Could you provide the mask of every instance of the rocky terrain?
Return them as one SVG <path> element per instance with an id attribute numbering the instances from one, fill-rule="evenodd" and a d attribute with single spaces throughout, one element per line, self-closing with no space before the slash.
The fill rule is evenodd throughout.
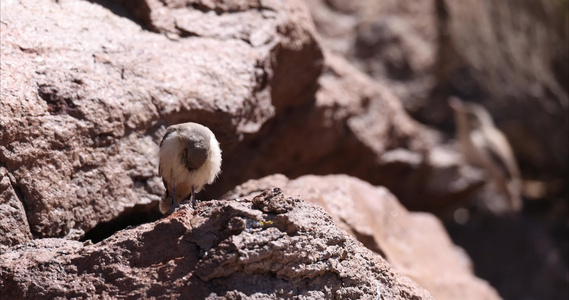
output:
<path id="1" fill-rule="evenodd" d="M 96 245 L 85 245 L 80 242 L 48 238 L 17 246 L 3 256 L 2 269 L 7 276 L 3 276 L 2 295 L 12 299 L 21 298 L 90 297 L 95 294 L 103 297 L 220 299 L 263 298 L 334 299 L 375 299 L 380 296 L 389 299 L 432 299 L 428 292 L 409 279 L 394 272 L 387 262 L 367 249 L 335 226 L 331 218 L 318 207 L 297 199 L 287 198 L 277 189 L 272 189 L 252 199 L 202 202 L 193 209 L 185 208 L 162 220 L 121 231 Z M 31 275 L 29 269 L 38 270 Z"/>
<path id="2" fill-rule="evenodd" d="M 5 299 L 70 298 L 120 298 L 260 299 L 271 298 L 334 299 L 567 299 L 567 271 L 568 143 L 569 123 L 567 23 L 569 11 L 565 2 L 541 0 L 516 2 L 466 1 L 462 6 L 450 1 L 378 1 L 270 0 L 78 1 L 11 0 L 1 2 L 0 179 L 0 296 Z M 464 163 L 452 140 L 452 119 L 446 101 L 450 94 L 485 104 L 513 144 L 525 179 L 543 182 L 546 188 L 540 196 L 526 198 L 525 210 L 515 217 L 484 214 L 471 199 L 479 196 L 486 179 L 483 172 Z M 164 189 L 158 174 L 157 147 L 168 125 L 190 121 L 205 124 L 216 134 L 223 152 L 222 175 L 198 197 L 202 202 L 162 218 L 156 207 Z M 458 224 L 451 216 L 461 206 L 471 218 Z"/>

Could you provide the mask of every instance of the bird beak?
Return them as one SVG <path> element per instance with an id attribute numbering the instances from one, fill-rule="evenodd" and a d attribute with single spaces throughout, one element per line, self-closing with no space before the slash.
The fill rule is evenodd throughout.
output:
<path id="1" fill-rule="evenodd" d="M 460 100 L 456 97 L 451 97 L 448 101 L 449 106 L 454 110 L 458 112 L 462 112 L 465 111 L 465 107 L 462 101 Z"/>

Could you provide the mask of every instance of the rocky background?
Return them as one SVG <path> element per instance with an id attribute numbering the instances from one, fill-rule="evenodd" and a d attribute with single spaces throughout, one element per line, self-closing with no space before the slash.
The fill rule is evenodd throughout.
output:
<path id="1" fill-rule="evenodd" d="M 286 0 L 69 1 L 9 0 L 1 2 L 0 181 L 0 297 L 10 299 L 118 297 L 239 299 L 244 298 L 358 299 L 568 299 L 569 114 L 569 8 L 567 1 L 543 0 L 386 1 Z M 496 196 L 484 192 L 485 174 L 463 163 L 453 141 L 454 123 L 446 101 L 452 95 L 485 105 L 512 144 L 528 187 L 541 185 L 540 193 L 528 193 L 521 213 L 493 215 L 480 204 Z M 189 120 L 209 126 L 219 139 L 223 153 L 223 172 L 216 183 L 197 196 L 204 201 L 162 219 L 156 206 L 164 190 L 157 169 L 157 147 L 167 126 Z M 455 219 L 457 208 L 468 217 Z"/>

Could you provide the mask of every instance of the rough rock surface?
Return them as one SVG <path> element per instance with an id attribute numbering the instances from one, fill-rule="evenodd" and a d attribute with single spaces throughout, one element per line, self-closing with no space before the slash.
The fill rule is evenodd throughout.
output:
<path id="1" fill-rule="evenodd" d="M 500 299 L 496 291 L 485 282 L 475 277 L 469 259 L 462 250 L 453 244 L 439 220 L 427 213 L 409 213 L 388 190 L 382 187 L 376 187 L 355 178 L 344 175 L 316 176 L 309 175 L 290 180 L 282 175 L 273 175 L 262 179 L 249 181 L 237 187 L 223 197 L 229 199 L 243 197 L 247 198 L 257 194 L 265 188 L 280 187 L 286 195 L 295 196 L 323 207 L 332 217 L 337 226 L 349 232 L 367 247 L 383 257 L 398 271 L 412 279 L 426 289 L 436 299 Z"/>
<path id="2" fill-rule="evenodd" d="M 387 84 L 401 100 L 408 111 L 416 118 L 424 122 L 447 128 L 452 125 L 452 111 L 445 102 L 452 95 L 483 103 L 495 117 L 499 127 L 506 133 L 527 176 L 548 179 L 568 176 L 569 126 L 569 56 L 567 5 L 564 1 L 508 1 L 498 3 L 490 0 L 461 2 L 441 0 L 419 1 L 370 0 L 353 2 L 326 0 L 305 0 L 310 10 L 323 45 L 328 49 L 345 57 L 354 65 L 380 82 Z M 533 122 L 525 122 L 530 115 Z"/>
<path id="3" fill-rule="evenodd" d="M 271 58 L 259 63 L 260 70 L 256 70 L 257 80 L 260 85 L 270 85 L 271 103 L 278 111 L 290 106 L 296 106 L 310 100 L 317 87 L 314 80 L 320 74 L 321 54 L 320 45 L 315 42 L 314 31 L 309 12 L 305 9 L 302 0 L 277 1 L 273 0 L 236 0 L 228 1 L 182 0 L 167 1 L 151 0 L 115 0 L 124 4 L 132 14 L 150 30 L 162 33 L 174 40 L 190 37 L 213 39 L 221 41 L 232 40 L 245 42 L 252 48 L 263 48 L 271 54 Z M 255 126 L 263 125 L 261 119 Z"/>
<path id="4" fill-rule="evenodd" d="M 64 255 L 74 252 L 95 253 L 93 261 L 83 263 L 86 269 L 102 274 L 93 285 L 99 287 L 103 279 L 116 279 L 116 290 L 137 284 L 135 280 L 121 282 L 120 270 L 99 268 L 97 262 L 115 260 L 98 247 L 44 237 L 87 238 L 100 240 L 125 226 L 149 221 L 141 216 L 153 210 L 164 189 L 157 175 L 157 145 L 167 125 L 193 120 L 211 128 L 220 140 L 224 156 L 223 172 L 218 183 L 198 196 L 202 199 L 214 198 L 249 179 L 281 172 L 292 178 L 307 174 L 346 173 L 388 188 L 409 208 L 443 212 L 454 207 L 482 183 L 481 175 L 463 165 L 452 146 L 444 145 L 439 135 L 409 118 L 400 104 L 425 99 L 434 85 L 431 65 L 438 54 L 436 71 L 450 67 L 436 76 L 444 76 L 455 70 L 454 60 L 440 66 L 442 52 L 431 49 L 436 34 L 448 24 L 449 36 L 461 33 L 460 23 L 434 23 L 433 1 L 383 1 L 379 4 L 329 0 L 323 2 L 332 9 L 335 20 L 360 35 L 349 42 L 362 48 L 333 48 L 338 39 L 324 33 L 323 20 L 312 12 L 323 38 L 316 37 L 308 8 L 299 0 L 232 0 L 226 1 L 192 0 L 157 1 L 111 0 L 75 1 L 6 0 L 1 2 L 0 41 L 0 216 L 0 251 L 30 255 L 31 260 Z M 121 255 L 139 248 L 138 238 L 123 236 Z M 30 242 L 32 248 L 42 249 L 37 257 L 14 245 Z M 49 263 L 38 262 L 32 270 L 51 271 Z M 361 237 L 370 231 L 358 223 L 351 223 Z M 438 15 L 445 11 L 444 0 L 435 0 Z M 362 59 L 353 61 L 360 71 L 337 53 Z M 438 295 L 444 294 L 426 280 L 423 284 Z M 464 13 L 450 4 L 447 11 L 458 16 Z M 560 95 L 553 84 L 542 89 Z M 468 40 L 458 44 L 463 50 L 472 47 Z M 320 47 L 331 47 L 336 53 L 328 53 Z M 417 267 L 421 274 L 431 267 Z M 408 274 L 419 281 L 425 276 Z M 374 81 L 361 70 L 376 76 Z M 69 267 L 76 276 L 84 274 Z M 35 289 L 33 278 L 28 284 Z M 308 1 L 310 8 L 317 1 Z M 472 62 L 469 57 L 460 62 Z"/>
<path id="5" fill-rule="evenodd" d="M 452 231 L 453 237 L 470 252 L 476 266 L 481 265 L 480 275 L 495 286 L 505 298 L 524 299 L 531 295 L 542 299 L 546 295 L 556 299 L 569 298 L 567 279 L 568 236 L 569 196 L 569 138 L 569 22 L 567 1 L 530 0 L 484 1 L 475 0 L 461 1 L 366 0 L 362 1 L 306 0 L 323 45 L 381 83 L 386 83 L 402 102 L 407 111 L 422 122 L 435 126 L 453 136 L 453 113 L 446 103 L 449 96 L 454 95 L 468 101 L 479 102 L 489 109 L 499 127 L 506 135 L 513 147 L 524 178 L 542 180 L 545 193 L 540 196 L 527 195 L 523 215 L 510 226 L 507 221 L 500 222 L 480 216 L 461 229 Z M 372 183 L 387 186 L 408 207 L 417 208 L 409 204 L 405 193 L 416 188 L 403 179 L 405 188 L 396 189 L 390 184 L 372 181 Z M 528 250 L 523 259 L 517 255 L 508 255 L 508 260 L 501 258 L 509 252 L 518 253 L 519 244 L 541 244 L 546 249 Z M 491 244 L 496 241 L 504 252 L 479 250 L 481 235 Z M 545 252 L 548 257 L 561 257 L 562 272 L 543 256 Z M 490 203 L 494 198 L 485 194 L 473 203 Z M 503 234 L 523 237 L 521 242 L 502 238 Z M 542 232 L 543 236 L 535 238 L 524 230 Z M 544 273 L 559 276 L 551 280 L 542 280 Z M 463 227 L 449 220 L 450 227 Z M 393 179 L 400 179 L 400 173 L 394 173 Z M 542 270 L 538 272 L 526 272 L 532 268 Z M 416 182 L 424 182 L 428 175 Z M 565 282 L 561 289 L 558 282 Z M 476 232 L 483 227 L 485 232 Z"/>
<path id="6" fill-rule="evenodd" d="M 352 66 L 342 57 L 326 52 L 323 73 L 319 80 L 320 87 L 313 103 L 308 103 L 300 109 L 294 110 L 278 115 L 264 127 L 259 135 L 245 142 L 233 151 L 224 154 L 224 172 L 216 184 L 210 188 L 215 198 L 221 195 L 215 191 L 227 191 L 246 178 L 259 178 L 280 172 L 292 178 L 307 174 L 330 174 L 345 173 L 365 180 L 373 184 L 386 186 L 410 209 L 442 212 L 454 206 L 482 184 L 482 179 L 479 173 L 463 165 L 460 157 L 452 147 L 442 144 L 435 132 L 429 130 L 413 120 L 406 114 L 398 99 L 387 86 L 376 83 Z"/>
<path id="7" fill-rule="evenodd" d="M 213 20 L 238 31 L 222 38 L 215 31 L 181 34 L 177 37 L 146 31 L 133 21 L 115 14 L 103 6 L 85 1 L 2 1 L 1 44 L 1 70 L 0 161 L 10 175 L 10 184 L 23 201 L 32 234 L 41 237 L 63 236 L 75 231 L 74 235 L 79 237 L 99 223 L 111 220 L 136 205 L 147 205 L 158 200 L 164 188 L 157 176 L 157 145 L 167 125 L 192 120 L 208 126 L 218 135 L 224 149 L 229 149 L 245 134 L 255 132 L 280 108 L 299 104 L 299 90 L 313 90 L 321 68 L 319 59 L 322 55 L 312 36 L 312 24 L 304 7 L 295 1 L 269 2 L 264 8 L 245 6 L 235 13 L 232 7 L 215 8 L 215 12 L 206 10 L 199 4 L 172 9 L 164 7 L 161 12 L 176 14 L 183 10 L 189 15 Z M 289 65 L 302 65 L 303 76 L 294 78 L 295 88 L 271 87 L 277 80 L 287 81 L 290 74 Z M 249 20 L 246 26 L 237 28 L 228 25 L 240 23 L 243 18 Z"/>
<path id="8" fill-rule="evenodd" d="M 452 150 L 439 149 L 430 132 L 409 118 L 389 88 L 375 83 L 340 57 L 330 54 L 324 62 L 307 9 L 297 1 L 230 1 L 214 4 L 209 1 L 171 2 L 145 1 L 121 1 L 129 10 L 113 2 L 62 1 L 58 3 L 25 0 L 2 2 L 1 61 L 2 78 L 0 132 L 0 161 L 8 172 L 11 186 L 23 204 L 33 236 L 78 238 L 96 226 L 143 207 L 152 207 L 164 190 L 157 174 L 157 145 L 167 125 L 188 121 L 199 122 L 211 128 L 220 140 L 224 156 L 223 172 L 218 184 L 209 188 L 202 198 L 212 198 L 251 178 L 257 178 L 279 172 L 292 177 L 310 173 L 346 173 L 389 187 L 411 208 L 441 211 L 452 206 L 479 186 L 480 178 L 470 176 Z M 193 18 L 206 20 L 212 27 L 205 30 Z M 318 77 L 325 63 L 324 74 Z"/>
<path id="9" fill-rule="evenodd" d="M 58 239 L 40 239 L 14 247 L 0 256 L 0 294 L 9 299 L 71 298 L 118 297 L 141 298 L 246 299 L 290 298 L 301 299 L 384 299 L 432 299 L 428 292 L 390 267 L 388 263 L 334 225 L 333 219 L 319 207 L 304 201 L 284 196 L 278 189 L 271 189 L 252 199 L 200 202 L 193 210 L 186 207 L 159 221 L 120 231 L 105 241 L 92 245 Z"/>
<path id="10" fill-rule="evenodd" d="M 32 235 L 30 229 L 26 216 L 25 207 L 24 209 L 23 204 L 19 199 L 13 187 L 12 187 L 8 172 L 4 167 L 0 167 L 0 214 L 1 218 L 0 225 L 0 252 L 4 252 L 7 246 L 20 244 L 28 241 L 32 239 Z"/>
<path id="11" fill-rule="evenodd" d="M 384 0 L 362 1 L 314 0 L 305 0 L 310 10 L 324 47 L 345 57 L 359 69 L 385 85 L 389 86 L 403 103 L 408 111 L 415 111 L 430 100 L 431 92 L 437 82 L 435 70 L 437 60 L 438 28 L 435 0 L 421 1 L 398 1 Z"/>

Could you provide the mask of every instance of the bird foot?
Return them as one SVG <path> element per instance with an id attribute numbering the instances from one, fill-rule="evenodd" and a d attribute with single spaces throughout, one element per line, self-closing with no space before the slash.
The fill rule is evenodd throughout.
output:
<path id="1" fill-rule="evenodd" d="M 165 215 L 169 215 L 179 210 L 180 209 L 180 205 L 177 204 L 179 203 L 173 203 L 170 208 Z"/>

